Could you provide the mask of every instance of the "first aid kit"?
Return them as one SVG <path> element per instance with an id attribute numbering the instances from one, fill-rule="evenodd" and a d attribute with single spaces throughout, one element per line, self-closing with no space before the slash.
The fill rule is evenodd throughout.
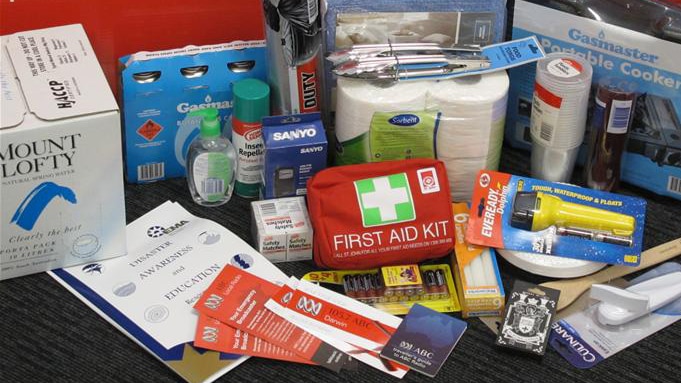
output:
<path id="1" fill-rule="evenodd" d="M 446 255 L 453 250 L 453 221 L 451 212 L 449 184 L 443 162 L 430 159 L 405 160 L 335 167 L 321 171 L 308 182 L 308 205 L 310 218 L 314 229 L 314 260 L 319 267 L 358 269 L 417 262 Z"/>

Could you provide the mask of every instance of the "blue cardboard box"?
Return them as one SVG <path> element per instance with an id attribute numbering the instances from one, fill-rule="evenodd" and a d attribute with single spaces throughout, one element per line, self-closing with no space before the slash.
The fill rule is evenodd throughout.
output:
<path id="1" fill-rule="evenodd" d="M 267 69 L 265 41 L 240 41 L 230 43 L 205 46 L 191 46 L 173 50 L 153 52 L 142 52 L 123 57 L 119 60 L 125 144 L 126 180 L 131 183 L 145 183 L 175 177 L 185 177 L 185 165 L 188 148 L 199 132 L 200 117 L 186 117 L 190 111 L 211 107 L 219 109 L 221 121 L 226 121 L 232 113 L 232 83 L 245 78 L 256 78 L 265 81 Z"/>
<path id="2" fill-rule="evenodd" d="M 326 167 L 327 161 L 327 141 L 320 112 L 313 113 L 263 118 L 263 135 L 265 148 L 261 195 L 262 200 L 307 194 L 307 181 L 315 174 Z"/>
<path id="3" fill-rule="evenodd" d="M 540 5 L 549 2 L 534 0 L 530 1 L 516 0 L 512 32 L 513 39 L 536 35 L 546 53 L 565 52 L 576 54 L 590 62 L 593 68 L 592 96 L 601 78 L 612 77 L 625 80 L 637 86 L 636 92 L 638 96 L 628 134 L 628 141 L 623 155 L 621 180 L 660 194 L 681 200 L 681 96 L 681 71 L 678 64 L 681 59 L 681 45 L 646 34 Z M 510 146 L 527 150 L 531 150 L 531 139 L 529 133 L 536 65 L 532 64 L 508 70 L 511 82 L 506 122 L 505 139 Z M 579 151 L 578 163 L 583 164 L 587 156 L 586 142 Z M 670 20 L 679 20 L 679 13 L 670 13 Z M 643 15 L 647 17 L 658 17 L 654 15 Z M 595 102 L 591 97 L 590 106 Z M 590 129 L 590 122 L 585 128 Z"/>

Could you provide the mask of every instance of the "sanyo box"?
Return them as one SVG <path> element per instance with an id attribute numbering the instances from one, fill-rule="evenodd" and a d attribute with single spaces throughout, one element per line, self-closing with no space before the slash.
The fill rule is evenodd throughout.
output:
<path id="1" fill-rule="evenodd" d="M 19 33 L 2 37 L 0 71 L 2 113 L 0 135 L 0 220 L 0 280 L 38 272 L 126 254 L 125 215 L 122 169 L 120 118 L 117 105 L 82 26 L 70 25 Z"/>
<path id="2" fill-rule="evenodd" d="M 152 52 L 139 52 L 119 59 L 122 90 L 121 94 L 124 119 L 126 178 L 130 183 L 146 183 L 174 177 L 182 177 L 186 175 L 185 167 L 187 152 L 192 141 L 198 136 L 201 117 L 195 116 L 187 117 L 188 113 L 199 109 L 218 108 L 220 122 L 225 122 L 232 113 L 232 83 L 245 78 L 255 78 L 266 81 L 266 50 L 264 41 L 237 41 L 229 43 L 203 46 L 188 46 L 183 48 Z"/>
<path id="3" fill-rule="evenodd" d="M 307 194 L 307 181 L 315 174 L 326 167 L 327 159 L 327 141 L 319 113 L 313 113 L 263 118 L 263 133 L 265 150 L 261 194 L 261 199 L 269 199 Z"/>
<path id="4" fill-rule="evenodd" d="M 603 77 L 614 77 L 635 84 L 638 97 L 634 107 L 633 119 L 629 128 L 627 145 L 622 162 L 622 180 L 663 195 L 681 199 L 681 65 L 681 44 L 603 22 L 578 16 L 526 1 L 516 0 L 513 22 L 513 38 L 521 38 L 531 35 L 536 35 L 547 53 L 556 52 L 570 52 L 581 56 L 590 62 L 593 68 L 593 80 L 594 88 Z M 535 65 L 527 65 L 509 70 L 511 82 L 505 139 L 514 147 L 530 149 L 529 126 L 534 84 Z M 637 22 L 641 28 L 650 28 L 656 24 L 656 18 L 669 23 L 669 36 L 677 36 L 673 24 L 681 21 L 677 12 L 675 17 L 670 8 L 669 19 L 662 19 L 662 13 L 641 14 Z M 622 17 L 629 24 L 635 25 L 630 16 L 613 8 L 611 17 Z M 584 153 L 580 158 L 587 158 Z M 553 2 L 540 1 L 549 4 Z"/>

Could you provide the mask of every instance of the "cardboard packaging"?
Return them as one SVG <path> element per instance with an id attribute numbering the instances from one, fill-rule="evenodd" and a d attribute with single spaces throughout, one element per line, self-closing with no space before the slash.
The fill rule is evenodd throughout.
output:
<path id="1" fill-rule="evenodd" d="M 533 178 L 486 170 L 481 170 L 477 177 L 471 203 L 470 217 L 464 239 L 472 244 L 494 248 L 573 258 L 602 263 L 638 266 L 640 262 L 645 222 L 646 199 L 579 187 L 568 184 L 538 180 Z"/>
<path id="2" fill-rule="evenodd" d="M 125 220 L 119 111 L 117 105 L 81 24 L 58 27 L 17 33 L 1 37 L 0 81 L 2 85 L 2 128 L 0 132 L 0 206 L 2 211 L 0 261 L 0 279 L 4 279 L 124 255 L 126 251 Z"/>
<path id="3" fill-rule="evenodd" d="M 251 203 L 252 213 L 252 235 L 256 249 L 270 261 L 274 263 L 278 262 L 312 260 L 313 231 L 309 219 L 304 197 L 292 197 L 262 201 L 255 201 Z"/>
<path id="4" fill-rule="evenodd" d="M 467 203 L 452 203 L 454 216 L 455 234 L 455 250 L 452 256 L 452 267 L 461 306 L 463 318 L 487 316 L 501 316 L 504 311 L 505 294 L 498 266 L 494 249 L 469 244 L 465 238 L 469 215 L 469 207 Z"/>
<path id="5" fill-rule="evenodd" d="M 546 52 L 569 52 L 585 58 L 592 65 L 594 90 L 602 78 L 614 78 L 634 84 L 638 97 L 633 108 L 633 116 L 623 157 L 621 180 L 665 196 L 681 199 L 681 99 L 678 94 L 681 89 L 681 71 L 678 64 L 681 59 L 681 45 L 677 42 L 659 38 L 614 24 L 617 19 L 622 19 L 618 10 L 614 8 L 602 13 L 600 17 L 613 17 L 613 24 L 571 14 L 537 4 L 537 0 L 531 2 L 520 0 L 515 2 L 512 34 L 513 39 L 536 35 Z M 535 75 L 535 65 L 528 65 L 509 70 L 511 82 L 505 138 L 512 147 L 530 150 L 531 142 L 529 131 Z M 661 12 L 650 12 L 641 15 L 641 19 L 630 19 L 627 9 L 623 14 L 626 21 L 643 20 L 628 26 L 643 31 L 653 25 L 659 25 L 655 19 Z M 659 6 L 669 11 L 668 24 L 680 19 L 681 11 Z M 585 143 L 577 160 L 580 164 L 585 161 L 587 148 Z M 594 110 L 594 96 L 589 105 Z M 652 6 L 653 2 L 645 2 L 647 6 Z M 587 123 L 587 131 L 592 124 Z M 598 8 L 598 2 L 592 2 Z"/>
<path id="6" fill-rule="evenodd" d="M 117 67 L 118 58 L 139 50 L 155 51 L 192 44 L 199 46 L 237 40 L 259 40 L 264 38 L 264 32 L 260 21 L 263 7 L 260 1 L 248 2 L 193 0 L 190 7 L 185 0 L 153 0 L 121 2 L 117 0 L 61 0 L 57 2 L 45 2 L 40 0 L 2 1 L 2 19 L 0 23 L 0 35 L 70 23 L 77 19 L 88 32 L 89 38 L 104 72 L 115 95 L 119 96 Z"/>
<path id="7" fill-rule="evenodd" d="M 323 125 L 320 119 L 320 113 L 313 113 L 288 116 L 269 117 L 263 118 L 263 132 L 265 148 L 261 195 L 261 199 L 267 199 L 303 195 L 307 195 L 307 181 L 319 171 L 326 167 L 327 159 L 327 141 Z"/>
<path id="8" fill-rule="evenodd" d="M 120 58 L 122 95 L 121 102 L 124 117 L 126 170 L 126 181 L 133 183 L 146 183 L 185 175 L 186 158 L 189 145 L 198 136 L 201 117 L 187 117 L 188 113 L 195 110 L 212 107 L 219 109 L 221 123 L 228 120 L 232 112 L 232 82 L 247 78 L 266 80 L 266 50 L 263 41 L 239 41 L 230 43 L 196 47 L 192 46 L 172 50 L 153 52 L 141 52 Z"/>

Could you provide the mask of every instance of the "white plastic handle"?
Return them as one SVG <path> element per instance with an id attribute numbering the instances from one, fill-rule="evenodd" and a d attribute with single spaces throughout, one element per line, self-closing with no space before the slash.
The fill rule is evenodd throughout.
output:
<path id="1" fill-rule="evenodd" d="M 598 311 L 598 320 L 602 323 L 608 325 L 620 325 L 626 323 L 658 309 L 681 297 L 681 272 L 673 272 L 633 285 L 625 290 L 638 295 L 647 296 L 649 299 L 649 306 L 647 310 L 637 312 L 628 310 L 606 302 L 599 304 Z"/>
<path id="2" fill-rule="evenodd" d="M 639 294 L 623 289 L 608 285 L 600 284 L 594 284 L 591 288 L 590 297 L 608 304 L 612 305 L 634 312 L 647 312 L 649 308 L 649 303 L 650 299 L 648 296 Z"/>

